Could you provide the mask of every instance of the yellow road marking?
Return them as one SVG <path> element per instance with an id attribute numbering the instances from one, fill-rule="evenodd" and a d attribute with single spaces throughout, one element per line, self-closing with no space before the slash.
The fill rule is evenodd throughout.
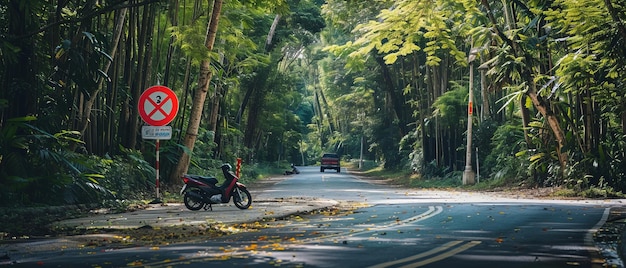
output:
<path id="1" fill-rule="evenodd" d="M 359 230 L 351 230 L 347 232 L 325 235 L 318 237 L 308 238 L 299 241 L 302 243 L 307 243 L 316 241 L 329 240 L 333 238 L 348 236 L 352 236 L 361 235 L 368 233 L 373 233 L 383 229 L 399 226 L 406 223 L 415 222 L 421 221 L 432 217 L 437 215 L 443 212 L 443 208 L 440 206 L 429 206 L 429 209 L 425 212 L 421 214 L 399 221 L 394 221 L 385 225 L 372 227 Z"/>
<path id="2" fill-rule="evenodd" d="M 422 253 L 398 260 L 378 264 L 374 266 L 370 266 L 369 268 L 383 268 L 388 267 L 399 264 L 421 259 L 442 252 L 444 252 L 440 254 L 418 262 L 408 264 L 401 267 L 402 268 L 414 268 L 419 267 L 442 260 L 462 252 L 477 245 L 481 243 L 480 241 L 471 241 L 459 247 L 449 250 L 451 248 L 455 246 L 464 242 L 465 241 L 451 241 L 441 246 Z"/>
<path id="3" fill-rule="evenodd" d="M 414 260 L 419 259 L 435 254 L 439 252 L 444 251 L 458 244 L 464 242 L 462 241 L 453 241 L 445 244 L 441 246 L 422 253 L 405 258 L 389 262 L 383 263 L 373 266 L 367 267 L 370 268 L 382 268 Z"/>

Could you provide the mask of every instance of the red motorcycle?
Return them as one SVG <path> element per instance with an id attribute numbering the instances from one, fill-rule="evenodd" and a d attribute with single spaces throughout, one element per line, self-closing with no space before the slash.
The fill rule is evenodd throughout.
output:
<path id="1" fill-rule="evenodd" d="M 180 193 L 184 196 L 184 205 L 190 210 L 199 210 L 203 208 L 206 210 L 212 210 L 212 204 L 228 203 L 232 197 L 235 206 L 240 209 L 245 209 L 249 208 L 252 202 L 251 195 L 244 184 L 238 182 L 238 177 L 231 171 L 232 167 L 227 163 L 220 166 L 226 179 L 222 185 L 217 186 L 218 181 L 216 178 L 197 175 L 185 174 L 181 177 L 184 183 Z"/>

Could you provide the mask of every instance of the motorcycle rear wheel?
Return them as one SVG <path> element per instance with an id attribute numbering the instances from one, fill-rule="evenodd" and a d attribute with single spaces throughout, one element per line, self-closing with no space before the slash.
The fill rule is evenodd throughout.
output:
<path id="1" fill-rule="evenodd" d="M 236 207 L 243 210 L 244 209 L 248 209 L 250 206 L 252 202 L 252 198 L 250 192 L 245 188 L 235 188 L 233 192 L 233 201 Z"/>
<path id="2" fill-rule="evenodd" d="M 191 195 L 190 192 L 193 192 L 198 195 L 201 195 L 201 190 L 199 189 L 190 189 L 184 193 L 184 206 L 190 210 L 195 211 L 199 210 L 204 207 L 205 203 L 197 198 L 197 196 Z"/>

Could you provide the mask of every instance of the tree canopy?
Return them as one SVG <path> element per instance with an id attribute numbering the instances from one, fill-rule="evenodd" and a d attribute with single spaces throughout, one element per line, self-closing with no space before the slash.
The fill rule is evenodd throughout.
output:
<path id="1" fill-rule="evenodd" d="M 408 169 L 422 179 L 460 179 L 468 154 L 486 183 L 507 185 L 562 186 L 578 189 L 598 188 L 613 191 L 624 191 L 626 144 L 626 45 L 626 8 L 621 2 L 560 0 L 543 1 L 391 0 L 358 1 L 334 0 L 231 1 L 169 0 L 43 1 L 1 0 L 0 5 L 0 69 L 0 200 L 18 204 L 89 202 L 111 198 L 132 198 L 149 193 L 155 182 L 155 140 L 142 140 L 140 130 L 144 123 L 137 112 L 137 100 L 143 91 L 154 84 L 173 88 L 180 101 L 180 111 L 172 123 L 173 139 L 160 142 L 161 166 L 165 187 L 178 185 L 180 172 L 211 174 L 220 163 L 243 159 L 251 178 L 258 166 L 315 165 L 322 152 L 337 152 L 345 162 L 362 157 L 390 169 Z M 476 153 L 467 154 L 465 144 L 469 135 Z M 468 112 L 472 113 L 473 132 L 467 133 Z"/>

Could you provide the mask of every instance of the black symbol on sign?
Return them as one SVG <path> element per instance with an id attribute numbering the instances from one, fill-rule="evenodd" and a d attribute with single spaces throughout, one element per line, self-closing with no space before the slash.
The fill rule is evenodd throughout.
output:
<path id="1" fill-rule="evenodd" d="M 154 110 L 148 113 L 148 117 L 150 117 L 151 118 L 154 114 L 158 112 L 165 116 L 166 116 L 170 115 L 168 114 L 170 113 L 165 111 L 163 106 L 169 102 L 171 103 L 170 96 L 165 95 L 165 100 L 164 98 L 163 100 L 161 95 L 156 95 L 154 99 L 147 98 L 149 99 L 146 100 L 154 105 Z M 170 107 L 164 107 L 167 108 L 172 108 Z"/>

